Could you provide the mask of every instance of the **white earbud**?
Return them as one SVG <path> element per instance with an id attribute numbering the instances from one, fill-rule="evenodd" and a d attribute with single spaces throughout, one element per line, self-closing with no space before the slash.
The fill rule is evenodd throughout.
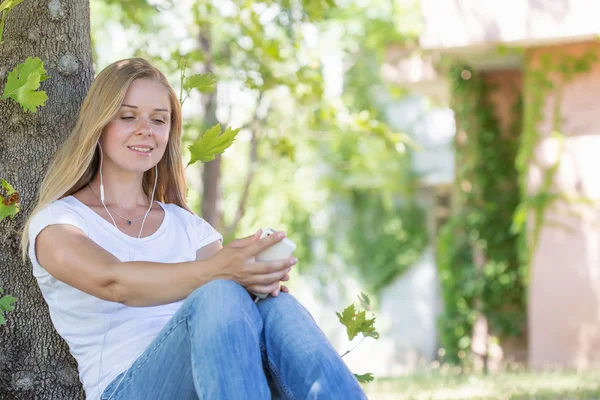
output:
<path id="1" fill-rule="evenodd" d="M 98 141 L 98 145 L 100 150 L 101 157 L 100 162 L 100 170 L 99 168 L 100 176 L 100 194 L 101 202 L 104 203 L 105 196 L 104 195 L 104 189 L 102 173 L 103 153 L 102 148 L 99 142 Z"/>

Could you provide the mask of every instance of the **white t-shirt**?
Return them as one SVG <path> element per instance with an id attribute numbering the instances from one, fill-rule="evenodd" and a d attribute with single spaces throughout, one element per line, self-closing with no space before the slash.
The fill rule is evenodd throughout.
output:
<path id="1" fill-rule="evenodd" d="M 221 235 L 203 219 L 174 204 L 158 203 L 165 211 L 163 222 L 154 234 L 139 239 L 126 235 L 72 195 L 56 201 L 37 213 L 31 220 L 29 236 L 29 253 L 33 266 L 33 274 L 37 280 L 44 298 L 48 305 L 51 319 L 56 330 L 67 343 L 78 364 L 79 374 L 88 400 L 97 400 L 104 389 L 117 375 L 126 370 L 151 342 L 181 305 L 182 301 L 154 307 L 131 307 L 118 303 L 103 300 L 83 292 L 52 277 L 38 262 L 35 252 L 35 240 L 39 233 L 49 225 L 66 224 L 78 227 L 93 241 L 124 262 L 129 261 L 135 247 L 135 261 L 146 261 L 173 263 L 195 260 L 197 250 L 210 243 L 222 239 Z"/>

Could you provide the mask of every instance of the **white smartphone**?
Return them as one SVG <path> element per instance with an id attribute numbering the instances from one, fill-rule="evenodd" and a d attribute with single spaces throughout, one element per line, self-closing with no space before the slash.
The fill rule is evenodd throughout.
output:
<path id="1" fill-rule="evenodd" d="M 296 244 L 291 240 L 286 237 L 279 242 L 262 251 L 255 256 L 256 261 L 263 262 L 282 260 L 291 257 L 296 248 Z M 270 228 L 264 228 L 260 239 L 276 233 L 276 231 Z M 262 299 L 266 298 L 269 294 L 252 293 L 258 298 Z"/>

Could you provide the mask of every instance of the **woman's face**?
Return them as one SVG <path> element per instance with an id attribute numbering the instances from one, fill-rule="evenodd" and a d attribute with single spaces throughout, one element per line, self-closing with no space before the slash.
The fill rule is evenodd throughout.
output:
<path id="1" fill-rule="evenodd" d="M 129 87 L 122 104 L 114 119 L 104 128 L 100 140 L 105 159 L 109 158 L 117 167 L 129 172 L 144 172 L 155 166 L 161 159 L 167 146 L 171 124 L 171 108 L 167 90 L 161 83 L 148 79 L 135 79 Z"/>

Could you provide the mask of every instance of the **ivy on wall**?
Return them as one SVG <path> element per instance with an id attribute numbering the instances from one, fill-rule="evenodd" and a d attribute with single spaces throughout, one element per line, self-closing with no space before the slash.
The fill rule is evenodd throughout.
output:
<path id="1" fill-rule="evenodd" d="M 517 251 L 518 236 L 511 229 L 513 214 L 519 203 L 518 176 L 514 163 L 517 153 L 521 119 L 521 109 L 520 92 L 513 107 L 513 122 L 507 133 L 503 133 L 490 100 L 490 93 L 497 89 L 485 79 L 485 75 L 462 66 L 453 66 L 450 73 L 454 98 L 453 103 L 457 128 L 456 142 L 456 183 L 454 194 L 453 214 L 441 230 L 438 242 L 437 257 L 445 309 L 440 320 L 441 339 L 447 361 L 458 363 L 464 361 L 470 350 L 473 326 L 480 313 L 486 316 L 490 332 L 500 337 L 519 336 L 526 326 L 525 307 L 525 290 L 522 270 Z"/>
<path id="2" fill-rule="evenodd" d="M 577 76 L 590 70 L 597 57 L 595 51 L 589 51 L 580 57 L 575 57 L 561 52 L 553 54 L 546 53 L 541 56 L 538 63 L 534 64 L 530 56 L 526 61 L 526 65 L 524 81 L 525 102 L 524 107 L 523 130 L 519 149 L 516 160 L 516 167 L 520 177 L 520 187 L 522 200 L 515 214 L 512 230 L 522 236 L 520 251 L 523 263 L 529 265 L 538 243 L 540 233 L 544 223 L 544 217 L 548 209 L 555 201 L 560 200 L 572 203 L 577 202 L 589 202 L 584 197 L 572 198 L 564 194 L 556 193 L 553 189 L 554 178 L 560 166 L 565 136 L 561 128 L 562 123 L 561 104 L 563 88 Z M 546 167 L 537 162 L 534 156 L 534 151 L 536 146 L 545 135 L 538 127 L 544 118 L 543 111 L 547 99 L 550 94 L 554 94 L 554 105 L 552 113 L 552 131 L 548 134 L 560 143 L 559 152 L 555 162 L 551 165 Z M 529 169 L 533 166 L 540 169 L 542 178 L 540 188 L 534 193 L 530 193 L 528 182 Z"/>
<path id="3" fill-rule="evenodd" d="M 478 315 L 482 314 L 487 318 L 491 334 L 501 338 L 523 335 L 526 324 L 526 292 L 529 267 L 548 210 L 556 200 L 589 203 L 588 199 L 569 196 L 555 191 L 553 185 L 560 163 L 565 135 L 561 131 L 562 120 L 561 103 L 563 88 L 578 75 L 589 71 L 597 58 L 593 50 L 579 57 L 571 56 L 562 52 L 544 53 L 535 64 L 531 54 L 526 54 L 524 76 L 523 98 L 519 95 L 513 106 L 512 124 L 507 133 L 502 131 L 489 100 L 494 87 L 485 80 L 486 75 L 455 64 L 450 71 L 455 115 L 457 126 L 456 149 L 456 179 L 453 214 L 441 231 L 437 248 L 437 258 L 445 307 L 440 323 L 441 339 L 447 362 L 462 363 L 469 358 L 473 327 Z M 556 162 L 548 166 L 539 165 L 533 151 L 546 134 L 561 143 Z M 539 127 L 544 118 L 544 108 L 549 95 L 553 95 L 552 132 L 541 132 Z M 532 194 L 528 180 L 529 171 L 532 166 L 541 170 L 541 186 Z"/>

